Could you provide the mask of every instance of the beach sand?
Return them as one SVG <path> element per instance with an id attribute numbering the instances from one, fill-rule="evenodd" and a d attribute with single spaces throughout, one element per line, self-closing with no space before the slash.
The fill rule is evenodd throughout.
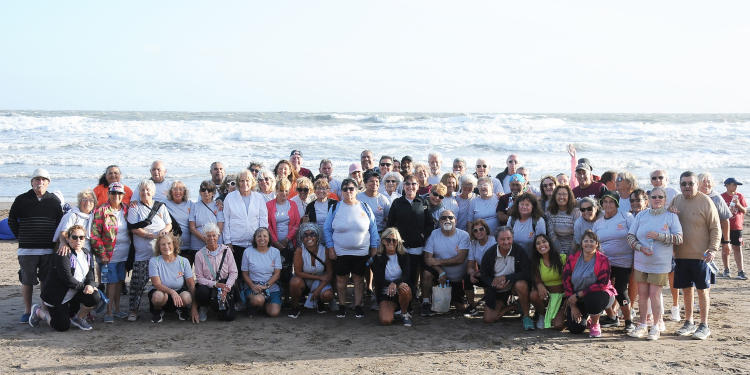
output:
<path id="1" fill-rule="evenodd" d="M 681 323 L 666 321 L 667 332 L 656 342 L 632 339 L 621 333 L 622 328 L 603 329 L 603 337 L 596 339 L 551 330 L 523 332 L 519 318 L 505 318 L 497 324 L 484 324 L 480 318 L 468 319 L 453 314 L 428 318 L 415 317 L 415 327 L 407 328 L 399 325 L 384 327 L 377 324 L 377 312 L 369 311 L 364 319 L 338 319 L 331 313 L 320 315 L 305 311 L 297 321 L 284 316 L 276 318 L 239 316 L 235 322 L 225 323 L 211 319 L 198 325 L 177 320 L 175 314 L 168 314 L 160 325 L 149 323 L 146 298 L 141 305 L 141 319 L 134 323 L 118 321 L 113 324 L 93 323 L 94 330 L 86 332 L 73 328 L 68 332 L 58 333 L 45 326 L 34 328 L 17 323 L 23 311 L 17 272 L 16 241 L 0 241 L 0 251 L 7 256 L 0 258 L 0 345 L 5 348 L 0 353 L 0 373 L 138 373 L 162 374 L 185 373 L 268 373 L 287 374 L 350 373 L 372 374 L 453 373 L 706 373 L 750 373 L 750 320 L 743 320 L 750 307 L 750 295 L 746 292 L 750 282 L 722 278 L 712 289 L 710 321 L 712 336 L 706 342 L 672 335 Z M 9 204 L 1 204 L 0 218 L 6 217 Z M 35 289 L 34 302 L 39 303 L 39 292 Z M 745 222 L 745 232 L 750 234 L 750 224 Z"/>

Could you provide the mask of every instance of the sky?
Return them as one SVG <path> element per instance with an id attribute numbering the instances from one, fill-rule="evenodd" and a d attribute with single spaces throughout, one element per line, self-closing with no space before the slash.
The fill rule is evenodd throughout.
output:
<path id="1" fill-rule="evenodd" d="M 750 25 L 747 21 L 750 5 L 747 1 L 639 1 L 623 2 L 601 1 L 305 1 L 2 1 L 0 11 L 0 110 L 79 110 L 385 112 L 620 112 L 695 113 L 750 112 L 746 93 L 750 84 Z"/>

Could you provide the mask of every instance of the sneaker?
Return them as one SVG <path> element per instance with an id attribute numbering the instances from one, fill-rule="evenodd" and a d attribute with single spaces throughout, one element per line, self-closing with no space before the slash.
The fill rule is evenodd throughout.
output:
<path id="1" fill-rule="evenodd" d="M 737 279 L 742 280 L 748 280 L 748 278 L 745 274 L 744 271 L 739 271 L 737 277 Z"/>
<path id="2" fill-rule="evenodd" d="M 589 337 L 593 338 L 597 338 L 601 337 L 601 328 L 600 324 L 592 324 L 590 329 L 589 336 Z"/>
<path id="3" fill-rule="evenodd" d="M 176 314 L 178 318 L 180 321 L 184 321 L 186 320 L 185 311 L 181 308 L 177 308 L 176 310 Z"/>
<path id="4" fill-rule="evenodd" d="M 21 317 L 19 323 L 21 324 L 25 324 L 29 323 L 30 313 L 24 313 Z"/>
<path id="5" fill-rule="evenodd" d="M 533 320 L 528 316 L 524 316 L 522 319 L 522 324 L 525 331 L 530 331 L 535 329 L 535 326 Z"/>
<path id="6" fill-rule="evenodd" d="M 316 305 L 316 312 L 319 314 L 325 314 L 327 311 L 323 302 L 319 301 L 318 302 Z"/>
<path id="7" fill-rule="evenodd" d="M 355 318 L 363 318 L 365 315 L 363 310 L 361 306 L 355 306 L 354 310 L 355 312 Z"/>
<path id="8" fill-rule="evenodd" d="M 421 316 L 426 317 L 434 316 L 436 314 L 432 311 L 431 307 L 431 303 L 427 302 L 423 302 L 421 308 Z"/>
<path id="9" fill-rule="evenodd" d="M 120 319 L 124 319 L 128 318 L 129 314 L 127 312 L 121 311 L 116 311 L 118 312 L 114 312 L 113 316 L 116 318 Z"/>
<path id="10" fill-rule="evenodd" d="M 706 324 L 702 323 L 700 323 L 698 327 L 695 331 L 692 336 L 692 338 L 701 340 L 705 340 L 706 339 L 710 336 L 711 332 L 709 328 Z"/>
<path id="11" fill-rule="evenodd" d="M 300 309 L 298 308 L 293 308 L 289 314 L 287 316 L 290 318 L 297 319 L 300 315 Z"/>
<path id="12" fill-rule="evenodd" d="M 601 316 L 599 320 L 599 324 L 602 328 L 615 327 L 619 326 L 619 317 L 611 318 L 607 315 L 606 314 Z"/>
<path id="13" fill-rule="evenodd" d="M 660 332 L 662 332 L 666 330 L 666 327 L 664 322 L 663 319 L 660 319 L 656 326 Z"/>
<path id="14" fill-rule="evenodd" d="M 37 304 L 34 304 L 31 308 L 31 313 L 29 314 L 24 314 L 27 315 L 27 322 L 30 326 L 34 327 L 38 327 L 41 319 L 38 314 L 38 311 L 41 310 L 41 306 Z"/>
<path id="15" fill-rule="evenodd" d="M 406 314 L 402 314 L 403 320 L 403 325 L 406 327 L 412 327 L 413 324 L 411 314 L 409 313 L 404 313 Z"/>
<path id="16" fill-rule="evenodd" d="M 138 314 L 134 312 L 129 312 L 127 316 L 127 321 L 131 322 L 135 322 L 138 318 Z"/>
<path id="17" fill-rule="evenodd" d="M 70 323 L 74 326 L 75 326 L 82 330 L 87 331 L 91 330 L 92 326 L 84 319 L 79 318 L 78 316 L 74 316 L 74 317 L 70 319 Z"/>
<path id="18" fill-rule="evenodd" d="M 163 320 L 164 312 L 162 311 L 158 311 L 160 312 L 153 312 L 152 315 L 151 322 L 154 323 L 161 323 Z"/>
<path id="19" fill-rule="evenodd" d="M 471 304 L 467 306 L 467 307 L 464 311 L 464 316 L 468 318 L 476 315 L 478 312 L 476 304 Z"/>
<path id="20" fill-rule="evenodd" d="M 647 324 L 645 324 L 641 323 L 631 331 L 626 333 L 629 336 L 635 338 L 642 338 L 648 334 L 649 332 Z"/>
<path id="21" fill-rule="evenodd" d="M 625 323 L 624 332 L 627 333 L 631 332 L 636 328 L 632 321 L 628 320 L 625 320 Z"/>
<path id="22" fill-rule="evenodd" d="M 680 310 L 679 306 L 672 306 L 671 309 L 670 320 L 675 321 L 680 321 L 681 319 L 680 314 Z"/>
<path id="23" fill-rule="evenodd" d="M 658 324 L 657 324 L 650 329 L 648 333 L 647 340 L 653 341 L 658 340 L 658 339 L 660 336 L 660 330 Z"/>
<path id="24" fill-rule="evenodd" d="M 336 317 L 339 318 L 345 318 L 346 316 L 346 307 L 342 305 L 340 305 Z"/>
<path id="25" fill-rule="evenodd" d="M 676 331 L 676 335 L 681 336 L 690 336 L 697 331 L 697 327 L 693 322 L 687 321 L 686 321 L 682 327 Z"/>
<path id="26" fill-rule="evenodd" d="M 543 317 L 539 317 L 537 320 L 536 324 L 536 328 L 539 329 L 545 329 L 545 321 Z"/>
<path id="27" fill-rule="evenodd" d="M 207 306 L 203 306 L 199 307 L 199 320 L 200 322 L 204 322 L 207 320 L 208 308 Z"/>
<path id="28" fill-rule="evenodd" d="M 114 316 L 112 315 L 105 315 L 103 318 L 103 322 L 106 323 L 114 323 Z"/>
<path id="29" fill-rule="evenodd" d="M 725 268 L 723 272 L 718 275 L 719 277 L 728 278 L 730 277 L 730 272 L 728 268 Z"/>

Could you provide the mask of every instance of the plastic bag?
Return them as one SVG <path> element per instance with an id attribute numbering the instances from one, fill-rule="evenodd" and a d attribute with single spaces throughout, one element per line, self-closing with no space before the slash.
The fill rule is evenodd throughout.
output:
<path id="1" fill-rule="evenodd" d="M 438 313 L 446 313 L 449 311 L 450 307 L 452 292 L 452 288 L 450 284 L 446 282 L 446 284 L 434 286 L 432 288 L 432 310 Z"/>

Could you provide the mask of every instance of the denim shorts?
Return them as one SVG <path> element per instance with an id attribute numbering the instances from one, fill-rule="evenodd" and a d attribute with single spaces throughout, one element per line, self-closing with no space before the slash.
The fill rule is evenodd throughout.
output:
<path id="1" fill-rule="evenodd" d="M 101 272 L 101 283 L 108 284 L 117 283 L 125 280 L 126 274 L 125 265 L 126 261 L 113 263 L 112 262 L 106 263 L 99 263 L 99 268 Z"/>

